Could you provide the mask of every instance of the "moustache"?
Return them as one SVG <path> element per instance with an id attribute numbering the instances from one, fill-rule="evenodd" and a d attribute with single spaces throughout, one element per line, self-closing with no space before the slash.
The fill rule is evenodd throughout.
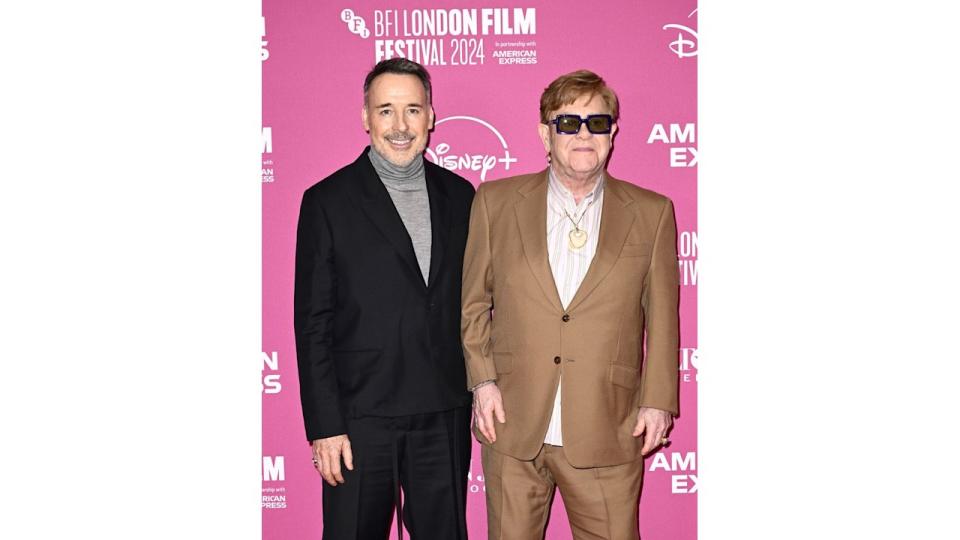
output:
<path id="1" fill-rule="evenodd" d="M 414 135 L 408 132 L 392 132 L 385 135 L 385 138 L 393 141 L 400 142 L 406 142 L 411 141 L 416 138 Z"/>

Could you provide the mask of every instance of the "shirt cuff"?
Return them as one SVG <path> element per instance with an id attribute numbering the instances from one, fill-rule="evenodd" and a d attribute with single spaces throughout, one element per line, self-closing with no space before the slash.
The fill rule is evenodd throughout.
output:
<path id="1" fill-rule="evenodd" d="M 488 379 L 490 380 L 483 381 L 477 384 L 470 389 L 471 393 L 482 387 L 491 384 L 495 384 L 497 380 L 493 379 Z"/>

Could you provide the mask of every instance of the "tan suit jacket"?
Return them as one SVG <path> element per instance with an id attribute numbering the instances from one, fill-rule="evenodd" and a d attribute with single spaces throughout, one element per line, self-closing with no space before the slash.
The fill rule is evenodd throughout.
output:
<path id="1" fill-rule="evenodd" d="M 532 460 L 542 448 L 561 374 L 563 378 L 561 408 L 564 454 L 574 468 L 620 465 L 639 458 L 642 440 L 631 436 L 640 405 L 678 413 L 678 278 L 675 217 L 670 199 L 606 175 L 599 242 L 595 256 L 582 283 L 566 311 L 562 307 L 549 264 L 546 237 L 547 170 L 481 184 L 473 201 L 464 262 L 461 326 L 469 386 L 494 378 L 502 394 L 507 423 L 495 423 L 497 435 L 495 450 L 521 460 Z M 647 356 L 642 359 L 645 330 Z M 479 441 L 490 444 L 476 429 Z"/>

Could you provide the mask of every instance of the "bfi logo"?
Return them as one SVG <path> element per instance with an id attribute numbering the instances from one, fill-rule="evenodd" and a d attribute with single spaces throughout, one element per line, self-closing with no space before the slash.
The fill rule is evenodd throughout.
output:
<path id="1" fill-rule="evenodd" d="M 284 456 L 262 456 L 262 477 L 263 481 L 284 481 L 285 477 Z"/>
<path id="2" fill-rule="evenodd" d="M 262 392 L 265 394 L 278 394 L 283 389 L 280 380 L 278 351 L 271 351 L 270 353 L 264 352 L 261 353 L 262 367 Z M 266 371 L 271 371 L 277 373 L 263 373 Z"/>
<path id="3" fill-rule="evenodd" d="M 365 23 L 365 19 L 355 13 L 350 9 L 345 9 L 341 11 L 340 17 L 341 21 L 345 23 L 350 32 L 365 39 L 369 37 L 370 32 Z M 380 15 L 380 11 L 376 11 L 375 14 Z"/>
<path id="4" fill-rule="evenodd" d="M 650 472 L 660 469 L 670 472 L 683 472 L 696 471 L 696 452 L 689 452 L 683 453 L 671 451 L 669 461 L 666 453 L 660 452 L 655 454 L 649 469 Z M 681 494 L 696 493 L 698 489 L 696 474 L 674 474 L 671 478 L 671 492 L 675 494 Z"/>
<path id="5" fill-rule="evenodd" d="M 697 148 L 693 146 L 696 142 L 696 128 L 695 123 L 676 124 L 672 123 L 666 127 L 660 123 L 655 123 L 648 137 L 647 144 L 652 144 L 656 142 L 669 145 L 688 144 L 692 146 L 671 146 L 669 153 L 669 167 L 695 167 L 697 163 Z"/>

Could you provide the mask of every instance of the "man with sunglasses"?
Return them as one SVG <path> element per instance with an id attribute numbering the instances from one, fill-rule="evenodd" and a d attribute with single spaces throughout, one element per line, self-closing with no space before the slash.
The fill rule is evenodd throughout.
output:
<path id="1" fill-rule="evenodd" d="M 542 172 L 481 184 L 474 198 L 464 264 L 462 333 L 469 384 L 474 394 L 475 434 L 481 442 L 490 539 L 541 539 L 556 487 L 560 489 L 574 538 L 638 539 L 638 502 L 643 470 L 643 456 L 664 443 L 678 408 L 678 279 L 673 205 L 666 197 L 609 176 L 605 168 L 617 128 L 618 98 L 598 75 L 584 70 L 560 76 L 541 95 L 539 133 L 550 165 Z"/>
<path id="2" fill-rule="evenodd" d="M 434 121 L 429 73 L 419 64 L 400 57 L 380 62 L 366 75 L 361 119 L 371 141 L 356 160 L 308 189 L 302 201 L 297 235 L 294 316 L 301 399 L 307 439 L 311 443 L 314 466 L 323 479 L 323 540 L 385 540 L 395 513 L 399 537 L 404 524 L 414 538 L 466 540 L 465 514 L 466 484 L 470 453 L 470 405 L 459 333 L 462 258 L 474 189 L 468 181 L 422 158 Z"/>

